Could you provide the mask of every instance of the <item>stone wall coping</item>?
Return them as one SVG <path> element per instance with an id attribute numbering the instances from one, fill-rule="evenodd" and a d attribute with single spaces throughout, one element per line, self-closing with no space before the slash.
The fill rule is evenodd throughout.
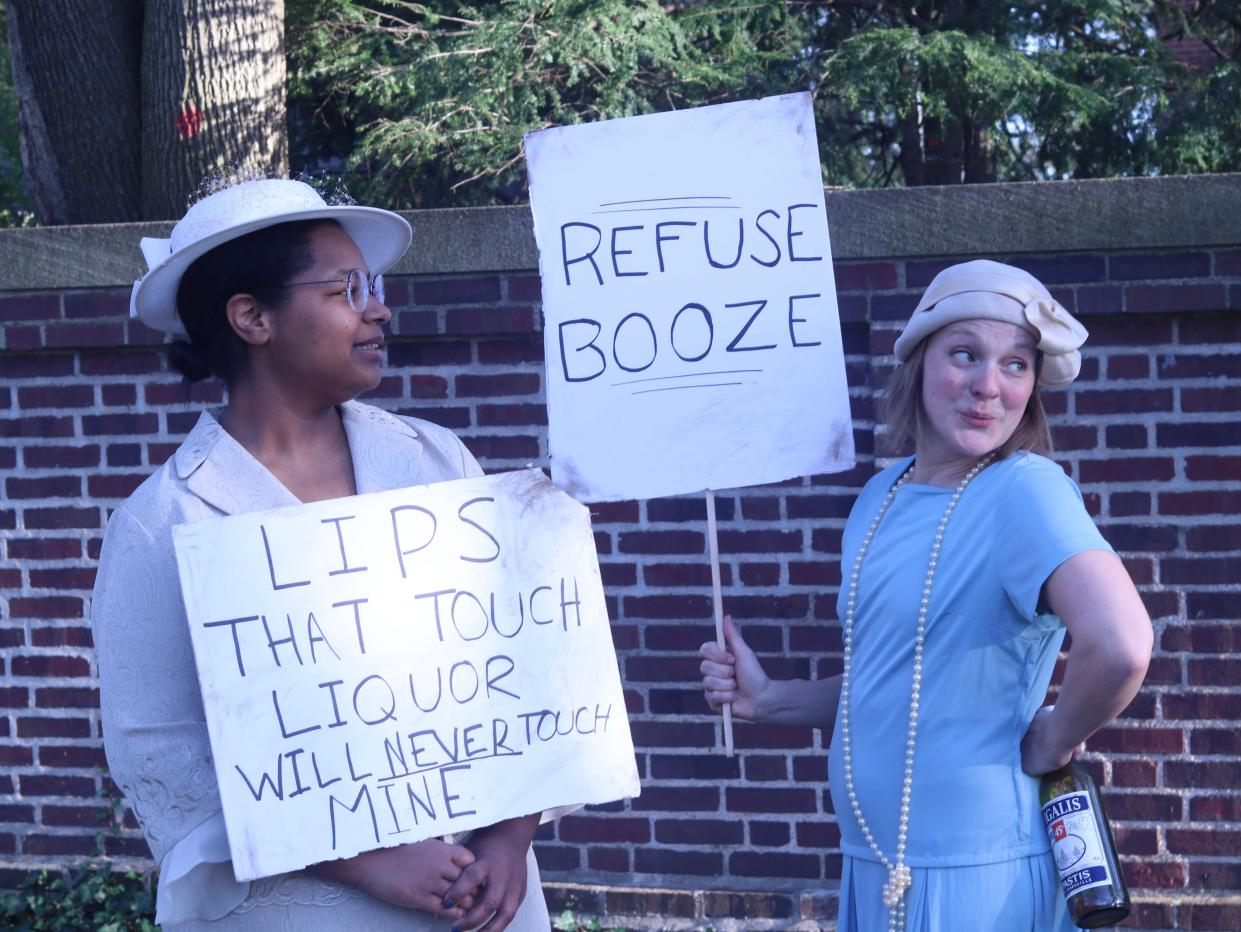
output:
<path id="1" fill-rule="evenodd" d="M 1097 250 L 1191 248 L 1241 244 L 1241 173 L 1225 174 L 852 190 L 827 189 L 826 204 L 834 259 L 845 260 L 1079 252 Z M 0 229 L 0 292 L 128 286 L 144 268 L 137 245 L 140 236 L 167 236 L 171 222 Z M 393 271 L 402 274 L 438 275 L 538 269 L 538 257 L 528 205 L 410 211 L 403 214 L 414 226 L 414 246 Z"/>

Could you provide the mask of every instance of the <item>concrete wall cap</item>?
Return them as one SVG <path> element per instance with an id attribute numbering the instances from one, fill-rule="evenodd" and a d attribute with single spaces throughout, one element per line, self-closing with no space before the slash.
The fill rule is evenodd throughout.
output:
<path id="1" fill-rule="evenodd" d="M 1105 250 L 1213 247 L 1241 243 L 1241 175 L 1237 174 L 1130 178 L 855 190 L 828 188 L 825 198 L 834 258 L 841 260 L 994 256 Z M 142 236 L 168 236 L 171 222 L 0 229 L 0 292 L 127 286 L 146 268 L 137 244 Z M 406 211 L 417 245 L 390 274 L 448 274 L 538 269 L 538 257 L 528 205 Z"/>

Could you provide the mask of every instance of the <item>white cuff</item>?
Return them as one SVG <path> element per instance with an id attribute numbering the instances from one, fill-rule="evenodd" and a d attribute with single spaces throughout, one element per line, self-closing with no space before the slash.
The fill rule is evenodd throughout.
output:
<path id="1" fill-rule="evenodd" d="M 249 882 L 238 882 L 234 877 L 223 814 L 217 812 L 174 845 L 166 854 L 160 865 L 160 876 L 157 891 L 156 924 L 172 924 L 194 920 L 216 920 L 226 915 L 238 906 L 249 893 Z"/>

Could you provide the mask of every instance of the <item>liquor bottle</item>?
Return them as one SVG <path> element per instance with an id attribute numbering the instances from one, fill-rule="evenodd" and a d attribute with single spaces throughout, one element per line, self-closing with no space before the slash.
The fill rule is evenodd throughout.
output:
<path id="1" fill-rule="evenodd" d="M 1124 919 L 1130 913 L 1130 900 L 1120 867 L 1110 827 L 1095 782 L 1087 770 L 1074 760 L 1063 767 L 1042 775 L 1040 782 L 1040 798 L 1043 818 L 1070 915 L 1077 926 L 1086 929 L 1112 925 Z"/>

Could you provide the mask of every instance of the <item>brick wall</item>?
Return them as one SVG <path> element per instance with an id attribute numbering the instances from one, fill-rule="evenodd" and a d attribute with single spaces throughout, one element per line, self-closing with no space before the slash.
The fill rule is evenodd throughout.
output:
<path id="1" fill-rule="evenodd" d="M 725 603 L 775 676 L 825 676 L 839 671 L 841 644 L 836 618 L 840 535 L 853 495 L 875 468 L 871 397 L 892 365 L 891 345 L 924 285 L 947 263 L 979 254 L 1003 258 L 1037 274 L 1090 329 L 1082 376 L 1071 390 L 1046 393 L 1060 458 L 1083 489 L 1088 506 L 1132 573 L 1156 624 L 1156 652 L 1144 689 L 1119 721 L 1090 740 L 1088 760 L 1101 778 L 1137 908 L 1129 928 L 1215 930 L 1241 927 L 1241 400 L 1241 177 L 1206 195 L 1231 197 L 1230 222 L 1205 233 L 1197 226 L 1131 234 L 1158 184 L 1148 180 L 1087 193 L 1142 205 L 1133 223 L 1114 225 L 1109 237 L 1051 227 L 1041 242 L 1027 230 L 969 245 L 970 230 L 947 230 L 953 256 L 933 255 L 934 243 L 896 259 L 867 238 L 894 192 L 828 198 L 859 461 L 851 472 L 717 494 Z M 128 289 L 70 271 L 59 288 L 6 262 L 23 250 L 0 234 L 0 319 L 4 325 L 0 379 L 0 886 L 11 886 L 27 871 L 97 855 L 145 865 L 145 844 L 105 773 L 88 614 L 95 565 L 106 515 L 175 448 L 203 405 L 221 401 L 219 387 L 184 388 L 164 367 L 158 336 L 125 318 Z M 593 506 L 597 544 L 644 787 L 633 802 L 596 807 L 541 830 L 537 843 L 551 902 L 630 921 L 655 913 L 726 929 L 731 916 L 747 928 L 832 927 L 841 856 L 825 778 L 825 742 L 807 729 L 736 725 L 737 757 L 717 751 L 718 726 L 696 688 L 696 646 L 712 634 L 703 500 L 681 497 Z M 429 268 L 407 263 L 388 285 L 394 312 L 387 375 L 370 400 L 392 410 L 426 417 L 456 430 L 490 471 L 547 463 L 538 281 L 528 242 L 515 247 L 524 265 L 473 254 Z M 1064 186 L 993 186 L 992 198 L 1065 197 Z M 75 251 L 113 248 L 79 230 Z M 451 220 L 422 217 L 422 236 Z"/>

